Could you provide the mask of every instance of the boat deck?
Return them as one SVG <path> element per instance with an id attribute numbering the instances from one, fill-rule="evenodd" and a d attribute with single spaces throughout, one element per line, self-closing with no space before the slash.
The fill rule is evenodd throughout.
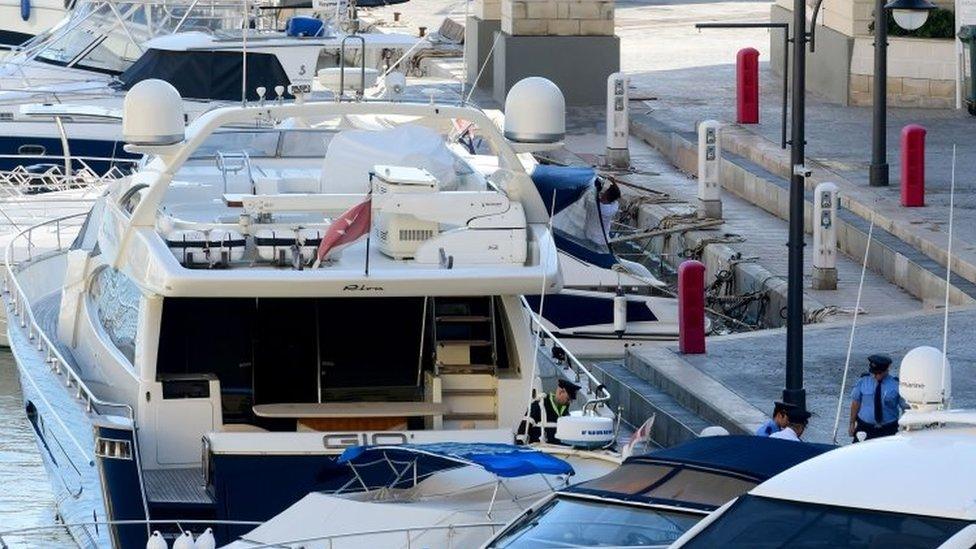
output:
<path id="1" fill-rule="evenodd" d="M 202 467 L 174 469 L 144 470 L 145 487 L 149 504 L 183 504 L 210 505 L 215 502 L 206 489 Z"/>
<path id="2" fill-rule="evenodd" d="M 59 291 L 38 299 L 36 303 L 32 304 L 32 308 L 37 322 L 40 328 L 47 336 L 63 357 L 76 372 L 80 372 L 78 365 L 70 349 L 59 340 L 58 335 L 58 320 L 60 308 L 61 296 L 61 292 Z"/>

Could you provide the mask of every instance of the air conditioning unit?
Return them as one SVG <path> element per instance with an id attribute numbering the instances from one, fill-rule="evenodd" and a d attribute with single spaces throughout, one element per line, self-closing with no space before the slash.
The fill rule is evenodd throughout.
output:
<path id="1" fill-rule="evenodd" d="M 374 235 L 379 242 L 381 252 L 390 257 L 397 259 L 409 259 L 413 258 L 419 246 L 425 241 L 439 234 L 439 224 L 434 221 L 422 220 L 412 215 L 387 213 L 378 211 L 374 224 Z M 438 182 L 428 171 L 418 168 L 395 166 L 375 165 L 372 172 L 372 187 L 374 195 L 383 195 L 391 193 L 399 194 L 434 193 L 438 192 Z"/>

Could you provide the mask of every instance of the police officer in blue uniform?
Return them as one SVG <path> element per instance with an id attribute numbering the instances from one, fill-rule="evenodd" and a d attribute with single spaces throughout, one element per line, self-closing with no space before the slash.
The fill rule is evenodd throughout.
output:
<path id="1" fill-rule="evenodd" d="M 775 401 L 772 417 L 765 422 L 756 430 L 755 435 L 760 436 L 768 437 L 775 433 L 780 431 L 788 426 L 790 422 L 789 417 L 789 412 L 797 408 L 794 405 L 779 401 Z"/>
<path id="2" fill-rule="evenodd" d="M 856 433 L 863 431 L 868 439 L 891 435 L 897 433 L 900 411 L 907 408 L 907 404 L 900 395 L 898 378 L 890 375 L 888 371 L 892 361 L 888 356 L 877 354 L 868 357 L 869 373 L 863 374 L 855 384 L 851 392 L 851 411 L 849 433 L 857 443 Z"/>

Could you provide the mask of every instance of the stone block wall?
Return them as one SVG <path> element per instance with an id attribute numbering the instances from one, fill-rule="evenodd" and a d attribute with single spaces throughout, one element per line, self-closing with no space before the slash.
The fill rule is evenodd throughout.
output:
<path id="1" fill-rule="evenodd" d="M 874 0 L 822 0 L 821 13 L 818 17 L 818 23 L 851 37 L 872 36 L 869 27 L 873 20 Z M 933 0 L 934 4 L 941 8 L 954 10 L 954 0 Z M 791 11 L 794 3 L 790 0 L 776 0 L 776 5 Z M 808 7 L 808 14 L 811 14 L 817 0 L 805 0 Z"/>
<path id="2" fill-rule="evenodd" d="M 501 0 L 501 13 L 502 31 L 513 36 L 612 36 L 614 32 L 614 0 Z"/>
<path id="3" fill-rule="evenodd" d="M 887 87 L 888 105 L 903 107 L 942 108 L 955 108 L 955 48 L 953 40 L 916 39 L 890 36 L 888 52 Z M 850 104 L 864 106 L 872 105 L 873 81 L 873 38 L 856 38 L 852 54 L 850 84 Z"/>
<path id="4" fill-rule="evenodd" d="M 494 20 L 500 20 L 502 16 L 502 7 L 501 9 L 502 0 L 475 0 L 473 8 L 474 16 L 483 21 Z"/>

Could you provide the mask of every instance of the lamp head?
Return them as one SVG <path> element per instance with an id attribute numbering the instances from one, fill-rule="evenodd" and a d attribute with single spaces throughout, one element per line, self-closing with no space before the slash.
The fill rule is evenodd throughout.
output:
<path id="1" fill-rule="evenodd" d="M 928 0 L 893 0 L 883 7 L 887 10 L 892 10 L 895 21 L 899 26 L 906 30 L 915 30 L 921 27 L 927 19 L 929 12 L 937 8 Z"/>

